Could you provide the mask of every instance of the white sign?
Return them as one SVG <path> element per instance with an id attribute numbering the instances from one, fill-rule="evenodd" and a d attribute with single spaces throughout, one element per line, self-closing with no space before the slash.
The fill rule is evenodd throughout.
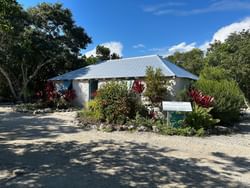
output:
<path id="1" fill-rule="evenodd" d="M 184 102 L 168 101 L 164 101 L 162 102 L 163 110 L 164 111 L 175 111 L 190 112 L 192 111 L 192 107 L 190 102 Z"/>

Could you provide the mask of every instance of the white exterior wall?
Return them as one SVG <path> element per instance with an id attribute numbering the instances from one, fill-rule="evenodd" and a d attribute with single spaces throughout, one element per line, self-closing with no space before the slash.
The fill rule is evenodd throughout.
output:
<path id="1" fill-rule="evenodd" d="M 89 98 L 89 84 L 88 80 L 73 80 L 73 89 L 75 90 L 76 94 L 76 98 L 73 103 L 74 105 L 81 106 L 85 106 L 85 103 L 88 102 Z"/>
<path id="2" fill-rule="evenodd" d="M 89 81 L 87 80 L 73 80 L 72 85 L 73 83 L 73 89 L 75 90 L 76 94 L 76 98 L 73 102 L 74 105 L 79 106 L 85 106 L 85 103 L 89 101 Z M 174 96 L 170 97 L 169 100 L 175 100 L 176 94 L 189 86 L 191 80 L 183 78 L 172 78 L 172 80 L 174 79 L 176 84 L 173 86 Z M 98 88 L 102 87 L 102 86 L 108 82 L 112 81 L 110 80 L 99 80 L 98 83 Z M 134 80 L 122 80 L 120 81 L 127 82 L 128 88 L 131 88 Z M 142 78 L 137 80 L 142 80 L 145 86 L 145 90 L 146 89 L 146 85 Z M 62 81 L 57 81 L 54 83 L 60 83 L 64 81 Z M 169 80 L 171 80 L 170 78 Z M 118 79 L 117 81 L 119 81 Z"/>
<path id="3" fill-rule="evenodd" d="M 99 80 L 98 83 L 98 88 L 102 87 L 103 85 L 107 83 L 107 81 L 105 80 Z"/>
<path id="4" fill-rule="evenodd" d="M 176 100 L 176 95 L 177 97 L 178 93 L 185 89 L 187 89 L 190 85 L 191 81 L 190 79 L 182 78 L 175 78 L 175 80 L 176 84 L 173 86 L 174 96 L 170 97 L 170 100 Z"/>
<path id="5" fill-rule="evenodd" d="M 169 78 L 169 80 L 173 80 L 175 81 L 175 85 L 172 86 L 173 90 L 173 94 L 175 95 L 169 97 L 169 100 L 174 100 L 176 99 L 176 95 L 181 91 L 184 89 L 189 87 L 191 81 L 190 79 L 182 78 Z M 134 81 L 135 80 L 122 80 L 123 82 L 127 82 L 128 88 L 131 88 Z M 110 82 L 110 80 L 103 80 L 98 82 L 98 88 L 99 88 L 103 85 L 108 82 Z M 145 88 L 144 92 L 146 89 L 146 84 L 143 79 L 139 79 L 137 80 L 141 80 L 145 87 Z"/>
<path id="6" fill-rule="evenodd" d="M 183 78 L 175 78 L 176 84 L 174 87 L 174 90 L 177 92 L 182 90 L 188 87 L 189 87 L 190 81 L 189 79 Z"/>

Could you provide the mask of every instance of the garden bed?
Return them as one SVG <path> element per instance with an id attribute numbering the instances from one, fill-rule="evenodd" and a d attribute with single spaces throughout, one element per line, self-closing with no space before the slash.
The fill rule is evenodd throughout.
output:
<path id="1" fill-rule="evenodd" d="M 41 104 L 37 103 L 28 103 L 26 104 L 19 104 L 12 107 L 13 109 L 13 111 L 23 113 L 37 114 L 43 114 L 57 112 L 70 112 L 78 110 L 77 108 L 69 107 L 71 108 L 64 109 L 50 108 L 46 107 Z"/>
<path id="2" fill-rule="evenodd" d="M 78 120 L 78 125 L 81 129 L 86 130 L 96 130 L 106 132 L 122 131 L 131 132 L 151 132 L 163 135 L 170 135 L 191 136 L 201 136 L 222 135 L 227 135 L 237 133 L 240 131 L 238 125 L 235 125 L 230 127 L 220 126 L 216 126 L 212 128 L 207 130 L 201 129 L 195 130 L 194 128 L 188 127 L 181 127 L 177 128 L 157 123 L 156 121 L 155 125 L 149 126 L 141 125 L 129 124 L 111 124 L 103 122 L 86 122 L 86 120 L 84 120 L 78 117 L 77 122 Z"/>

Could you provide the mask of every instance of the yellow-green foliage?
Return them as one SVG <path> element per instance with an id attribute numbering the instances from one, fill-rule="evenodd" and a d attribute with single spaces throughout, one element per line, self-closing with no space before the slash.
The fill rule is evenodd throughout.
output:
<path id="1" fill-rule="evenodd" d="M 193 110 L 193 111 L 187 114 L 187 116 L 185 119 L 185 123 L 188 124 L 186 125 L 194 128 L 197 130 L 201 128 L 207 129 L 210 128 L 216 124 L 219 123 L 220 120 L 218 119 L 214 119 L 210 112 L 213 109 L 211 108 L 204 108 L 195 104 L 194 103 Z"/>
<path id="2" fill-rule="evenodd" d="M 92 100 L 87 103 L 87 109 L 85 110 L 89 111 L 89 114 L 90 112 L 92 116 L 98 120 L 101 120 L 102 118 L 102 116 L 99 104 L 98 105 L 98 100 L 94 99 L 96 100 Z"/>

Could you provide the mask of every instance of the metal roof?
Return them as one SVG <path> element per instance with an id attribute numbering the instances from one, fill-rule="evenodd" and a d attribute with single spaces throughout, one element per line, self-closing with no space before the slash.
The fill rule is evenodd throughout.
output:
<path id="1" fill-rule="evenodd" d="M 149 66 L 156 68 L 160 68 L 166 77 L 174 77 L 187 78 L 195 80 L 199 78 L 193 74 L 174 64 L 157 55 L 151 55 L 149 56 L 144 56 L 128 58 L 112 60 L 105 61 L 92 65 L 75 70 L 56 77 L 49 79 L 52 80 L 73 80 L 96 79 L 101 79 L 124 78 L 145 77 L 146 69 Z"/>

